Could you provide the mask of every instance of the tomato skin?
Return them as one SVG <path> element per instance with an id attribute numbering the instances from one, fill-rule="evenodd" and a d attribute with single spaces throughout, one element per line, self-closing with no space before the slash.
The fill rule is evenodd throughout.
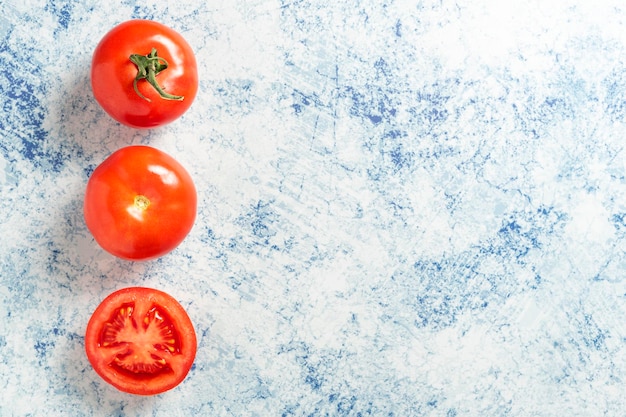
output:
<path id="1" fill-rule="evenodd" d="M 104 299 L 92 314 L 87 326 L 85 336 L 85 350 L 89 361 L 98 375 L 119 390 L 127 393 L 139 395 L 156 395 L 176 387 L 185 379 L 194 361 L 197 349 L 197 338 L 192 322 L 183 307 L 172 297 L 166 293 L 155 289 L 140 287 L 130 287 L 115 291 Z M 138 358 L 145 358 L 159 364 L 156 368 L 146 371 L 146 365 L 139 362 Z M 136 365 L 136 369 L 130 371 L 117 363 Z"/>
<path id="2" fill-rule="evenodd" d="M 137 19 L 124 22 L 111 29 L 102 39 L 96 47 L 92 57 L 91 80 L 92 89 L 95 99 L 112 118 L 125 125 L 135 128 L 152 128 L 164 125 L 175 120 L 188 110 L 195 98 L 198 87 L 198 72 L 195 56 L 190 46 L 180 34 L 165 25 L 154 21 Z M 137 86 L 139 90 L 149 101 L 142 98 L 134 90 L 133 83 L 138 71 L 136 65 L 128 58 L 133 54 L 148 55 L 152 48 L 156 48 L 158 55 L 168 61 L 169 67 L 155 76 L 159 84 L 166 92 L 185 97 L 182 101 L 168 100 L 161 98 L 156 90 L 145 80 L 138 81 Z"/>
<path id="3" fill-rule="evenodd" d="M 83 210 L 86 224 L 98 244 L 109 253 L 126 260 L 143 261 L 163 256 L 177 247 L 189 233 L 195 221 L 197 209 L 197 194 L 192 178 L 182 165 L 169 155 L 155 148 L 146 146 L 128 146 L 118 150 L 105 159 L 93 172 L 87 184 Z"/>

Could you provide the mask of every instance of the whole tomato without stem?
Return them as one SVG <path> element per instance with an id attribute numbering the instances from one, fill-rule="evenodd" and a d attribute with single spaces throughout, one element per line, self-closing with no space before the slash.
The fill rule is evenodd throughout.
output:
<path id="1" fill-rule="evenodd" d="M 121 123 L 134 128 L 153 128 L 172 122 L 188 110 L 195 98 L 198 88 L 198 74 L 195 56 L 190 46 L 180 34 L 165 25 L 154 21 L 137 19 L 124 22 L 116 26 L 105 35 L 95 49 L 92 60 L 91 73 L 91 84 L 95 99 L 110 116 Z"/>
<path id="2" fill-rule="evenodd" d="M 184 309 L 173 297 L 159 290 L 141 287 L 131 287 L 116 291 L 105 298 L 93 313 L 88 323 L 85 335 L 85 348 L 88 359 L 95 371 L 106 381 L 123 392 L 140 395 L 155 395 L 176 387 L 187 375 L 194 361 L 197 348 L 197 339 L 192 323 Z"/>
<path id="3" fill-rule="evenodd" d="M 182 165 L 173 158 L 160 150 L 146 146 L 129 146 L 120 149 L 112 154 L 99 165 L 91 175 L 87 184 L 84 203 L 84 216 L 86 224 L 99 245 L 108 252 L 123 259 L 136 261 L 153 259 L 165 255 L 180 244 L 192 229 L 196 217 L 197 205 L 197 194 L 192 178 Z"/>

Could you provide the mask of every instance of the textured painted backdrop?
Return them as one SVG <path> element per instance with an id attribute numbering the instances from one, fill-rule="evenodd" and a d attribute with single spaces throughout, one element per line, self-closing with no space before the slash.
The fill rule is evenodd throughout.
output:
<path id="1" fill-rule="evenodd" d="M 626 413 L 625 385 L 626 365 L 626 152 L 626 6 L 619 0 L 346 1 L 86 1 L 5 0 L 0 5 L 0 386 L 2 416 L 110 415 L 139 416 L 620 416 Z M 95 244 L 82 218 L 83 192 L 90 173 L 110 153 L 127 144 L 148 144 L 174 155 L 193 175 L 199 192 L 199 216 L 192 232 L 178 249 L 157 261 L 136 264 L 112 258 Z M 84 354 L 84 330 L 91 312 L 112 290 L 131 285 L 153 286 L 174 295 L 187 309 L 197 329 L 199 343 L 196 363 L 184 383 L 166 394 L 147 398 L 125 395 L 108 386 L 93 371 Z M 149 132 L 130 129 L 113 122 L 97 105 L 89 88 L 89 64 L 95 44 L 113 25 L 131 18 L 151 18 L 166 24 L 183 34 L 197 54 L 201 79 L 200 94 L 188 113 L 172 124 Z"/>

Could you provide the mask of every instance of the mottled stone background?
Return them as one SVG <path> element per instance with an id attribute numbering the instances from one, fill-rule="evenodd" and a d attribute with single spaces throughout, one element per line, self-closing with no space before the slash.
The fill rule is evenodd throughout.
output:
<path id="1" fill-rule="evenodd" d="M 626 4 L 617 0 L 337 1 L 221 0 L 133 1 L 3 0 L 0 13 L 0 416 L 585 416 L 625 415 L 626 317 Z M 191 172 L 199 192 L 199 214 L 192 232 L 179 248 L 159 260 L 143 263 L 121 261 L 100 250 L 86 228 L 82 214 L 84 188 L 92 170 L 113 151 L 128 144 L 148 144 L 170 153 Z M 92 310 L 113 290 L 137 284 L 168 291 L 184 305 L 196 326 L 199 342 L 196 362 L 186 381 L 169 393 L 147 398 L 124 395 L 100 380 L 84 355 L 84 330 Z M 189 112 L 172 124 L 149 132 L 118 125 L 99 108 L 90 91 L 89 68 L 92 51 L 102 36 L 117 23 L 132 18 L 153 18 L 179 31 L 196 51 L 201 77 L 200 93 Z"/>

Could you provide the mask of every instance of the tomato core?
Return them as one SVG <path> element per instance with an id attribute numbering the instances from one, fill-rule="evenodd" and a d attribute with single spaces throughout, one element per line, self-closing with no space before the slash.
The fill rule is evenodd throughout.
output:
<path id="1" fill-rule="evenodd" d="M 178 334 L 171 320 L 154 305 L 145 312 L 136 312 L 135 303 L 127 303 L 117 309 L 103 326 L 99 338 L 99 347 L 111 349 L 111 361 L 109 365 L 121 372 L 130 372 L 136 377 L 146 376 L 151 377 L 155 374 L 165 372 L 172 372 L 167 357 L 172 354 L 180 351 L 180 343 Z"/>

